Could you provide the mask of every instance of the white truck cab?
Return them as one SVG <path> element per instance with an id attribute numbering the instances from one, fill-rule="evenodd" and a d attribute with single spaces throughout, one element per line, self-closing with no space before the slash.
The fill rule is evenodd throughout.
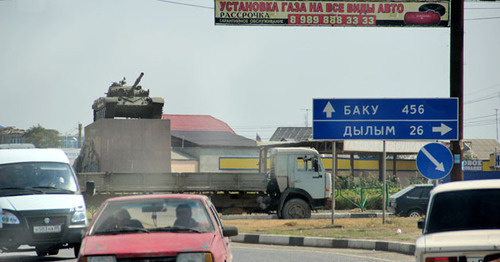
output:
<path id="1" fill-rule="evenodd" d="M 83 236 L 87 228 L 88 224 L 84 199 L 80 192 L 77 180 L 74 172 L 65 153 L 58 149 L 0 149 L 0 248 L 2 252 L 8 252 L 23 251 L 18 248 L 23 245 L 34 246 L 38 256 L 55 255 L 62 248 L 73 248 L 77 257 Z"/>
<path id="2" fill-rule="evenodd" d="M 500 261 L 500 179 L 452 182 L 437 186 L 431 192 L 427 215 L 424 223 L 419 222 L 419 227 L 423 229 L 423 235 L 416 240 L 416 262 L 449 261 L 483 262 L 490 261 Z"/>

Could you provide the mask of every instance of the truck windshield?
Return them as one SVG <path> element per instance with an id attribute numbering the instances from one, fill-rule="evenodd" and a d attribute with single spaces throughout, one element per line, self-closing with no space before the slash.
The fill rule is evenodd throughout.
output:
<path id="1" fill-rule="evenodd" d="M 468 230 L 491 229 L 500 229 L 500 200 L 500 190 L 496 189 L 484 189 L 480 190 L 471 190 L 439 193 L 434 196 L 431 206 L 425 233 L 431 233 L 449 231 Z"/>
<path id="2" fill-rule="evenodd" d="M 77 185 L 74 174 L 70 166 L 64 163 L 46 162 L 31 162 L 29 163 L 19 163 L 0 165 L 0 195 L 5 196 L 46 193 L 47 194 L 53 193 L 55 194 L 60 193 L 77 192 Z"/>

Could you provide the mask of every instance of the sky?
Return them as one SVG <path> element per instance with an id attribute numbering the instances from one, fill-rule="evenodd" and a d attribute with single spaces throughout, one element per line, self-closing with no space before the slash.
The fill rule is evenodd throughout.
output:
<path id="1" fill-rule="evenodd" d="M 185 114 L 210 115 L 227 123 L 240 135 L 254 139 L 257 133 L 266 142 L 278 127 L 312 126 L 312 104 L 314 98 L 417 98 L 450 97 L 450 28 L 380 27 L 374 28 L 352 27 L 234 26 L 214 25 L 214 0 L 7 0 L 0 3 L 0 125 L 26 129 L 37 125 L 66 134 L 76 134 L 79 123 L 85 126 L 93 122 L 92 104 L 94 100 L 105 95 L 111 83 L 126 77 L 128 84 L 132 84 L 142 71 L 145 75 L 141 82 L 143 89 L 150 89 L 150 97 L 161 97 L 165 99 L 164 114 Z M 500 109 L 500 2 L 465 2 L 464 73 L 464 138 L 498 138 L 495 109 Z"/>

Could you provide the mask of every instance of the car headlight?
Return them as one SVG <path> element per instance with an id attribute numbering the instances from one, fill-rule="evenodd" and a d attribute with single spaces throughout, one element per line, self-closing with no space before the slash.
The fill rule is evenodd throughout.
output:
<path id="1" fill-rule="evenodd" d="M 12 213 L 8 211 L 4 210 L 2 210 L 1 215 L 1 222 L 4 224 L 20 224 L 20 220 Z"/>
<path id="2" fill-rule="evenodd" d="M 79 223 L 83 222 L 86 223 L 87 221 L 86 212 L 86 208 L 85 210 L 84 206 L 79 206 L 77 207 L 72 209 L 71 211 L 74 212 L 74 213 L 71 220 L 72 223 Z"/>
<path id="3" fill-rule="evenodd" d="M 87 256 L 82 259 L 82 261 L 91 262 L 116 262 L 116 260 L 115 256 Z"/>
<path id="4" fill-rule="evenodd" d="M 179 253 L 177 257 L 176 262 L 213 262 L 213 258 L 211 253 L 207 252 L 205 253 Z"/>

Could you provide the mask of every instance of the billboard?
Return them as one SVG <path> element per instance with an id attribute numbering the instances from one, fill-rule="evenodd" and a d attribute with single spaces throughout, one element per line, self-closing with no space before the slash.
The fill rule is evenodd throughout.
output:
<path id="1" fill-rule="evenodd" d="M 361 27 L 388 26 L 410 26 L 433 27 L 449 27 L 449 1 L 425 2 L 421 1 L 407 2 L 394 1 L 390 2 L 352 1 L 308 1 L 302 0 L 294 1 L 280 0 L 276 1 L 244 0 L 215 0 L 215 25 L 270 25 L 293 26 L 339 26 L 343 27 L 350 26 Z"/>

